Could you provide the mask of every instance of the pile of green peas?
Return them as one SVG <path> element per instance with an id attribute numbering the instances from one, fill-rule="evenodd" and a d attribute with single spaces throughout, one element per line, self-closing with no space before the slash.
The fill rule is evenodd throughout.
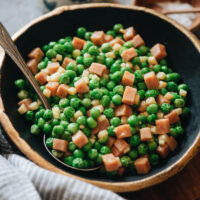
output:
<path id="1" fill-rule="evenodd" d="M 114 111 L 114 107 L 121 105 L 125 86 L 120 82 L 125 71 L 129 71 L 135 75 L 134 87 L 137 88 L 137 93 L 140 97 L 139 103 L 132 106 L 133 114 L 128 118 L 127 123 L 131 126 L 132 137 L 125 139 L 130 145 L 131 150 L 120 158 L 121 163 L 123 167 L 130 171 L 135 173 L 134 162 L 136 159 L 144 155 L 149 155 L 150 164 L 154 166 L 158 165 L 160 161 L 160 157 L 156 150 L 158 146 L 158 138 L 155 134 L 151 142 L 141 142 L 139 134 L 139 129 L 146 127 L 149 125 L 155 125 L 155 121 L 158 119 L 157 114 L 160 110 L 163 114 L 167 114 L 174 109 L 178 108 L 182 108 L 181 118 L 189 115 L 189 109 L 186 105 L 186 97 L 180 95 L 180 90 L 188 91 L 188 86 L 180 81 L 180 75 L 174 72 L 169 66 L 167 60 L 163 59 L 157 64 L 150 68 L 148 59 L 151 55 L 149 47 L 143 45 L 136 49 L 138 56 L 131 60 L 132 66 L 121 67 L 124 62 L 121 56 L 122 52 L 127 49 L 133 47 L 133 43 L 129 41 L 124 43 L 121 47 L 119 51 L 113 49 L 109 43 L 105 43 L 100 46 L 96 46 L 91 40 L 92 33 L 83 27 L 77 28 L 77 37 L 87 40 L 82 50 L 74 49 L 72 42 L 72 37 L 68 36 L 57 41 L 52 41 L 42 47 L 45 57 L 38 63 L 38 70 L 40 71 L 46 68 L 48 64 L 59 55 L 63 57 L 59 62 L 61 66 L 65 57 L 74 59 L 76 63 L 71 62 L 67 65 L 65 73 L 61 74 L 59 78 L 59 83 L 68 85 L 74 88 L 74 83 L 80 79 L 83 72 L 94 62 L 104 64 L 109 71 L 108 77 L 99 77 L 89 74 L 89 87 L 90 91 L 82 95 L 77 94 L 68 96 L 67 98 L 60 98 L 56 96 L 47 99 L 53 109 L 45 109 L 41 104 L 37 110 L 28 110 L 25 114 L 25 118 L 33 124 L 30 129 L 31 134 L 37 135 L 43 132 L 47 137 L 46 144 L 48 148 L 52 150 L 53 155 L 61 159 L 68 165 L 78 168 L 91 168 L 102 164 L 102 155 L 111 153 L 111 149 L 107 145 L 108 137 L 116 137 L 114 129 L 122 123 L 121 118 L 115 116 Z M 143 75 L 151 71 L 157 73 L 162 72 L 166 74 L 164 80 L 167 84 L 166 88 L 158 89 L 147 89 Z M 164 102 L 160 107 L 157 103 L 149 105 L 146 109 L 148 116 L 143 115 L 137 111 L 141 101 L 151 97 L 157 98 L 159 94 L 164 95 L 169 92 L 173 95 L 170 105 Z M 17 95 L 20 100 L 30 98 L 35 102 L 38 98 L 26 79 L 15 80 L 15 84 L 19 91 Z M 96 127 L 98 123 L 97 118 L 103 114 L 109 120 L 110 125 L 107 129 L 108 134 L 101 137 L 91 134 L 92 129 Z M 72 141 L 72 137 L 80 128 L 90 141 L 80 150 Z M 53 150 L 53 138 L 59 138 L 68 141 L 68 147 L 69 155 L 66 156 L 63 152 Z M 169 135 L 178 138 L 184 131 L 180 121 L 171 126 Z M 112 30 L 108 30 L 106 34 L 123 39 L 123 36 L 120 30 L 124 28 L 122 24 L 115 24 Z M 92 101 L 97 99 L 104 109 L 102 114 L 98 108 L 93 108 Z M 60 111 L 59 118 L 54 118 L 52 110 L 58 107 Z M 78 110 L 83 114 L 74 120 L 74 116 Z M 114 52 L 115 58 L 106 56 L 108 52 Z M 110 176 L 114 176 L 118 173 L 114 171 L 106 173 Z M 140 56 L 146 56 L 147 60 L 141 63 Z M 44 91 L 46 85 L 40 85 L 41 90 Z M 86 114 L 91 108 L 90 117 Z M 132 71 L 137 65 L 137 70 Z"/>

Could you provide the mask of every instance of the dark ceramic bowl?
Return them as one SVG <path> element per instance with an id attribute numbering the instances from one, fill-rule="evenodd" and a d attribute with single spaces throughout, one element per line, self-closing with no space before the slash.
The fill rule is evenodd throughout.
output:
<path id="1" fill-rule="evenodd" d="M 166 17 L 146 8 L 138 7 L 129 8 L 129 7 L 111 4 L 90 4 L 78 6 L 61 7 L 35 20 L 17 32 L 13 37 L 17 46 L 25 59 L 29 51 L 35 47 L 44 45 L 50 41 L 57 40 L 62 37 L 75 34 L 77 27 L 84 26 L 89 30 L 107 30 L 112 28 L 115 23 L 122 23 L 126 27 L 133 25 L 137 31 L 145 40 L 149 47 L 158 42 L 165 44 L 167 48 L 169 65 L 180 74 L 184 82 L 188 84 L 190 89 L 189 96 L 189 104 L 191 111 L 191 116 L 185 123 L 185 133 L 176 152 L 154 169 L 148 174 L 142 176 L 129 174 L 120 178 L 112 179 L 95 172 L 82 172 L 74 171 L 63 166 L 52 158 L 43 146 L 42 136 L 37 136 L 31 135 L 29 130 L 30 126 L 17 111 L 17 92 L 13 84 L 16 79 L 23 75 L 7 55 L 5 58 L 3 53 L 1 53 L 2 62 L 1 67 L 1 93 L 2 103 L 0 100 L 0 117 L 2 125 L 12 140 L 25 155 L 39 165 L 47 169 L 67 175 L 96 185 L 105 188 L 118 192 L 132 191 L 141 189 L 158 183 L 165 180 L 182 169 L 186 164 L 195 154 L 198 151 L 200 138 L 199 132 L 200 126 L 200 108 L 199 104 L 200 100 L 200 46 L 198 41 L 194 35 L 182 27 Z"/>

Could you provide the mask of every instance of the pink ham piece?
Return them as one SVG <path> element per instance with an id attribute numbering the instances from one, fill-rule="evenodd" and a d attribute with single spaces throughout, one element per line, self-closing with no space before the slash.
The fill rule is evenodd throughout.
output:
<path id="1" fill-rule="evenodd" d="M 104 31 L 97 31 L 93 32 L 93 33 L 91 37 L 92 42 L 96 45 L 100 45 L 99 46 L 103 44 L 105 40 L 105 35 Z"/>
<path id="2" fill-rule="evenodd" d="M 77 37 L 74 37 L 72 41 L 72 44 L 75 50 L 76 49 L 82 50 L 84 45 L 86 41 Z"/>
<path id="3" fill-rule="evenodd" d="M 72 137 L 72 142 L 73 140 L 74 144 L 77 144 L 75 145 L 79 147 L 77 148 L 81 148 L 88 143 L 88 139 L 86 135 L 81 131 L 79 129 L 79 131 L 75 133 Z"/>
<path id="4" fill-rule="evenodd" d="M 110 126 L 109 120 L 107 119 L 105 119 L 100 122 L 98 122 L 97 126 L 93 129 L 92 130 L 92 134 L 96 134 L 101 131 L 103 130 L 107 130 L 108 126 Z"/>
<path id="5" fill-rule="evenodd" d="M 117 44 L 123 45 L 125 42 L 125 41 L 118 37 L 116 37 L 116 38 L 110 41 L 110 45 L 113 47 L 116 43 Z"/>
<path id="6" fill-rule="evenodd" d="M 135 75 L 129 72 L 130 71 L 125 71 L 123 76 L 122 79 L 122 84 L 125 85 L 129 86 L 133 86 L 135 78 Z"/>
<path id="7" fill-rule="evenodd" d="M 131 131 L 130 126 L 129 124 L 123 124 L 125 125 L 121 125 L 115 128 L 114 131 L 116 135 L 116 137 L 120 139 L 125 138 L 133 136 L 132 135 Z"/>
<path id="8" fill-rule="evenodd" d="M 67 97 L 68 93 L 68 88 L 70 87 L 64 84 L 60 84 L 62 85 L 59 85 L 58 90 L 57 88 L 56 94 L 58 97 L 63 98 Z"/>
<path id="9" fill-rule="evenodd" d="M 170 132 L 170 123 L 169 119 L 158 119 L 160 120 L 156 120 L 156 130 L 157 134 L 166 134 Z"/>
<path id="10" fill-rule="evenodd" d="M 145 128 L 140 129 L 140 137 L 141 141 L 151 141 L 152 139 L 151 129 L 149 127 L 145 127 Z"/>
<path id="11" fill-rule="evenodd" d="M 116 139 L 114 142 L 112 147 L 111 150 L 115 157 L 116 156 L 120 156 L 124 154 L 125 154 L 130 151 L 130 146 L 125 140 L 121 139 Z"/>
<path id="12" fill-rule="evenodd" d="M 150 171 L 151 167 L 149 161 L 150 160 L 146 157 L 141 157 L 137 159 L 136 159 L 134 163 L 136 170 L 138 174 L 146 174 Z"/>
<path id="13" fill-rule="evenodd" d="M 163 103 L 168 103 L 169 105 L 170 101 L 168 99 L 163 96 L 164 95 L 159 94 L 157 98 L 157 102 L 160 107 Z"/>
<path id="14" fill-rule="evenodd" d="M 172 124 L 173 124 L 179 121 L 180 120 L 179 116 L 175 110 L 172 111 L 168 114 L 164 116 L 165 119 L 169 119 L 171 125 Z"/>
<path id="15" fill-rule="evenodd" d="M 48 72 L 51 74 L 55 73 L 55 71 L 56 73 L 59 68 L 60 66 L 61 65 L 57 62 L 52 62 L 54 63 L 49 63 L 47 67 Z"/>
<path id="16" fill-rule="evenodd" d="M 151 49 L 152 50 L 150 50 L 152 55 L 158 60 L 160 60 L 166 57 L 167 55 L 166 49 L 164 45 L 157 43 L 159 44 L 154 45 Z"/>
<path id="17" fill-rule="evenodd" d="M 123 104 L 121 105 L 116 107 L 115 110 L 115 115 L 116 117 L 120 117 L 124 116 L 128 117 L 133 114 L 132 108 L 129 106 L 125 104 Z"/>
<path id="18" fill-rule="evenodd" d="M 173 151 L 175 150 L 178 145 L 178 144 L 174 137 L 172 136 L 170 136 L 167 142 L 170 150 Z"/>
<path id="19" fill-rule="evenodd" d="M 123 51 L 121 55 L 121 56 L 125 62 L 128 62 L 129 61 L 138 55 L 135 49 L 133 47 L 128 49 Z"/>
<path id="20" fill-rule="evenodd" d="M 138 106 L 138 111 L 141 112 L 145 112 L 148 105 L 147 105 L 145 100 L 141 101 L 139 108 Z"/>
<path id="21" fill-rule="evenodd" d="M 38 71 L 38 66 L 37 68 L 38 64 L 38 61 L 35 59 L 30 59 L 27 63 L 28 68 L 29 68 L 33 75 L 34 74 L 35 75 Z"/>
<path id="22" fill-rule="evenodd" d="M 96 63 L 92 63 L 90 67 L 89 68 L 89 72 L 93 74 L 95 74 L 99 76 L 102 76 L 106 69 L 106 66 L 102 64 Z"/>
<path id="23" fill-rule="evenodd" d="M 132 41 L 135 48 L 137 48 L 145 44 L 144 40 L 142 38 L 138 33 L 133 39 Z"/>
<path id="24" fill-rule="evenodd" d="M 74 85 L 76 89 L 79 94 L 83 94 L 89 91 L 89 88 L 86 82 L 82 79 L 79 80 L 74 83 Z"/>
<path id="25" fill-rule="evenodd" d="M 48 76 L 46 72 L 43 70 L 41 71 L 35 75 L 36 80 L 42 85 L 44 85 L 47 81 L 47 76 Z"/>
<path id="26" fill-rule="evenodd" d="M 123 95 L 122 102 L 129 105 L 133 105 L 134 104 L 137 91 L 137 89 L 129 86 L 126 86 L 125 90 Z"/>
<path id="27" fill-rule="evenodd" d="M 51 91 L 51 95 L 54 96 L 56 95 L 57 90 L 59 86 L 59 83 L 57 82 L 50 82 L 46 84 L 46 88 L 50 90 Z"/>
<path id="28" fill-rule="evenodd" d="M 162 158 L 166 158 L 169 153 L 169 148 L 168 144 L 163 145 L 165 146 L 158 146 L 157 148 L 157 152 Z"/>
<path id="29" fill-rule="evenodd" d="M 123 36 L 126 41 L 133 39 L 133 38 L 136 34 L 136 32 L 134 28 L 132 27 L 130 27 L 126 29 L 125 28 Z"/>
<path id="30" fill-rule="evenodd" d="M 24 99 L 19 102 L 18 103 L 18 104 L 20 107 L 23 103 L 27 109 L 28 110 L 29 110 L 29 106 L 32 102 L 33 101 L 29 98 L 25 98 L 27 99 Z"/>
<path id="31" fill-rule="evenodd" d="M 76 61 L 70 58 L 66 57 L 65 57 L 63 61 L 62 66 L 63 68 L 67 68 L 66 67 L 70 62 L 75 63 L 76 63 Z"/>
<path id="32" fill-rule="evenodd" d="M 146 84 L 148 89 L 158 89 L 159 87 L 159 82 L 155 74 L 155 72 L 150 72 L 148 73 L 147 73 L 144 75 L 144 79 L 145 83 Z"/>
<path id="33" fill-rule="evenodd" d="M 102 160 L 104 164 L 106 171 L 110 172 L 118 170 L 121 165 L 119 157 L 116 157 L 111 153 L 109 154 L 102 155 Z"/>
<path id="34" fill-rule="evenodd" d="M 38 47 L 36 48 L 34 48 L 28 55 L 28 57 L 32 59 L 36 59 L 38 63 L 40 60 L 41 60 L 44 55 L 44 54 L 40 48 Z"/>
<path id="35" fill-rule="evenodd" d="M 116 139 L 113 137 L 109 136 L 107 141 L 106 145 L 111 148 L 113 145 Z"/>
<path id="36" fill-rule="evenodd" d="M 58 151 L 65 152 L 67 151 L 68 144 L 69 143 L 65 140 L 54 138 L 53 141 L 53 149 Z"/>

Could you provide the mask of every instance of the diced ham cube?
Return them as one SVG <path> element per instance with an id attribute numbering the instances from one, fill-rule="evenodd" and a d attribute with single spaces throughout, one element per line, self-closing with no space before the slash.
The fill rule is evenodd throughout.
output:
<path id="1" fill-rule="evenodd" d="M 36 80 L 42 85 L 46 83 L 47 81 L 47 73 L 43 70 L 41 71 L 35 75 Z"/>
<path id="2" fill-rule="evenodd" d="M 138 174 L 146 174 L 150 171 L 151 167 L 149 161 L 150 160 L 146 157 L 141 157 L 137 159 L 136 159 L 134 163 L 136 170 Z"/>
<path id="3" fill-rule="evenodd" d="M 159 87 L 159 82 L 155 74 L 155 72 L 148 72 L 150 73 L 146 73 L 144 76 L 144 80 L 146 84 L 148 89 L 158 89 Z"/>
<path id="4" fill-rule="evenodd" d="M 27 63 L 28 68 L 29 68 L 33 75 L 34 74 L 35 75 L 38 71 L 38 66 L 37 68 L 38 64 L 38 61 L 35 59 L 30 59 Z"/>
<path id="5" fill-rule="evenodd" d="M 72 41 L 72 44 L 75 50 L 76 49 L 82 50 L 86 41 L 77 37 L 74 37 Z"/>
<path id="6" fill-rule="evenodd" d="M 113 144 L 113 147 L 111 149 L 112 153 L 116 156 L 120 156 L 124 154 L 125 154 L 130 151 L 130 146 L 125 140 L 121 139 L 116 139 Z"/>
<path id="7" fill-rule="evenodd" d="M 133 39 L 133 38 L 136 34 L 136 32 L 134 28 L 135 27 L 128 27 L 128 28 L 124 30 L 124 32 L 123 36 L 126 41 Z"/>
<path id="8" fill-rule="evenodd" d="M 170 132 L 170 123 L 169 119 L 158 119 L 160 120 L 156 120 L 156 132 L 159 134 L 166 134 Z"/>
<path id="9" fill-rule="evenodd" d="M 136 94 L 134 102 L 135 105 L 138 105 L 140 101 L 140 95 L 138 94 Z"/>
<path id="10" fill-rule="evenodd" d="M 109 135 L 106 145 L 111 148 L 113 145 L 115 141 L 115 138 L 110 136 Z"/>
<path id="11" fill-rule="evenodd" d="M 138 55 L 135 49 L 133 47 L 128 49 L 123 51 L 121 55 L 121 56 L 125 62 L 128 62 L 129 61 Z"/>
<path id="12" fill-rule="evenodd" d="M 125 138 L 133 136 L 132 135 L 131 131 L 130 126 L 129 124 L 123 124 L 125 125 L 121 125 L 115 128 L 114 131 L 116 135 L 116 137 L 120 139 Z"/>
<path id="13" fill-rule="evenodd" d="M 75 63 L 77 62 L 71 58 L 65 57 L 63 61 L 62 66 L 63 68 L 67 68 L 66 67 L 70 62 Z"/>
<path id="14" fill-rule="evenodd" d="M 160 107 L 163 103 L 170 103 L 170 101 L 162 95 L 160 93 L 157 98 L 157 102 Z"/>
<path id="15" fill-rule="evenodd" d="M 145 44 L 144 40 L 142 38 L 138 33 L 133 39 L 132 41 L 135 48 L 137 48 Z"/>
<path id="16" fill-rule="evenodd" d="M 171 125 L 172 124 L 173 124 L 179 121 L 180 120 L 179 116 L 175 110 L 172 111 L 168 114 L 164 116 L 165 119 L 169 119 Z"/>
<path id="17" fill-rule="evenodd" d="M 96 134 L 101 131 L 104 130 L 105 130 L 109 127 L 107 126 L 110 126 L 109 120 L 107 119 L 105 119 L 103 120 L 99 122 L 98 122 L 97 126 L 93 129 L 92 130 L 92 134 Z"/>
<path id="18" fill-rule="evenodd" d="M 99 76 L 102 76 L 106 69 L 106 66 L 102 64 L 98 63 L 92 63 L 90 67 L 89 68 L 89 72 L 93 74 L 95 74 Z"/>
<path id="19" fill-rule="evenodd" d="M 121 105 L 116 107 L 115 110 L 115 116 L 117 117 L 121 117 L 125 116 L 128 117 L 133 114 L 132 108 L 129 106 L 125 104 L 123 104 Z"/>
<path id="20" fill-rule="evenodd" d="M 173 136 L 170 136 L 167 142 L 170 150 L 173 151 L 175 150 L 178 144 L 177 143 L 177 142 Z"/>
<path id="21" fill-rule="evenodd" d="M 162 158 L 166 158 L 169 153 L 169 148 L 168 144 L 163 145 L 165 146 L 158 146 L 157 148 L 157 152 Z"/>
<path id="22" fill-rule="evenodd" d="M 122 79 L 122 84 L 125 85 L 129 86 L 133 86 L 135 78 L 135 75 L 129 72 L 130 71 L 125 71 L 123 76 Z"/>
<path id="23" fill-rule="evenodd" d="M 141 141 L 151 141 L 152 139 L 151 129 L 149 127 L 145 127 L 145 128 L 140 129 L 140 137 Z"/>
<path id="24" fill-rule="evenodd" d="M 51 91 L 51 95 L 54 96 L 55 96 L 58 88 L 59 84 L 58 82 L 50 82 L 46 84 L 46 88 L 50 90 Z"/>
<path id="25" fill-rule="evenodd" d="M 81 148 L 88 143 L 88 139 L 86 135 L 81 131 L 80 130 L 72 136 L 72 140 L 74 144 L 77 144 L 75 145 L 79 147 L 77 148 Z"/>
<path id="26" fill-rule="evenodd" d="M 137 92 L 137 89 L 135 88 L 129 87 L 131 86 L 126 86 L 125 90 L 123 95 L 122 102 L 129 105 L 133 105 L 135 101 L 135 97 Z"/>
<path id="27" fill-rule="evenodd" d="M 123 44 L 125 43 L 124 40 L 120 39 L 122 38 L 117 37 L 111 41 L 110 40 L 110 44 L 112 47 L 116 44 L 124 45 Z"/>
<path id="28" fill-rule="evenodd" d="M 105 35 L 104 31 L 97 31 L 93 32 L 93 33 L 91 37 L 92 42 L 96 45 L 100 45 L 99 46 L 103 44 L 104 42 Z"/>
<path id="29" fill-rule="evenodd" d="M 139 108 L 138 106 L 138 111 L 141 112 L 145 112 L 148 105 L 147 104 L 145 100 L 141 101 Z"/>
<path id="30" fill-rule="evenodd" d="M 34 48 L 28 55 L 28 57 L 32 59 L 36 59 L 38 63 L 40 60 L 41 60 L 44 55 L 44 54 L 40 48 L 38 47 L 39 48 Z"/>
<path id="31" fill-rule="evenodd" d="M 116 157 L 111 153 L 109 154 L 102 155 L 102 160 L 104 164 L 106 171 L 110 172 L 118 170 L 121 165 L 119 157 Z"/>
<path id="32" fill-rule="evenodd" d="M 77 81 L 74 83 L 74 85 L 76 89 L 79 94 L 83 94 L 89 91 L 89 88 L 87 84 L 84 80 L 85 79 L 81 79 Z"/>
<path id="33" fill-rule="evenodd" d="M 53 141 L 53 149 L 58 151 L 65 152 L 67 151 L 68 143 L 66 140 L 54 138 Z"/>
<path id="34" fill-rule="evenodd" d="M 107 42 L 105 43 L 112 41 L 113 40 L 113 36 L 109 35 L 105 35 L 104 38 L 104 42 Z"/>
<path id="35" fill-rule="evenodd" d="M 58 68 L 59 70 L 60 64 L 57 62 L 53 62 L 55 63 L 49 63 L 47 67 L 48 70 L 50 74 L 52 74 L 56 72 L 57 72 Z"/>
<path id="36" fill-rule="evenodd" d="M 19 107 L 20 106 L 23 104 L 24 104 L 28 111 L 29 109 L 30 111 L 29 106 L 32 102 L 33 101 L 29 98 L 25 98 L 27 99 L 24 99 L 19 102 L 18 103 Z"/>
<path id="37" fill-rule="evenodd" d="M 57 88 L 56 94 L 58 97 L 63 98 L 67 97 L 68 93 L 68 88 L 70 87 L 64 84 L 60 84 L 62 85 L 59 85 L 58 90 Z"/>
<path id="38" fill-rule="evenodd" d="M 152 50 L 150 50 L 152 55 L 158 60 L 160 60 L 166 57 L 167 55 L 166 49 L 164 45 L 157 43 L 159 44 L 154 45 L 151 49 Z"/>

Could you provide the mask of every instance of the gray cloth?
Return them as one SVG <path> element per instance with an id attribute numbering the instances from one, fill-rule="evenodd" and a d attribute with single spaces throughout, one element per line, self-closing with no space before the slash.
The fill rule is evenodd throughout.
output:
<path id="1" fill-rule="evenodd" d="M 51 200 L 120 200 L 124 199 L 112 192 L 107 190 L 101 189 L 90 184 L 85 183 L 66 176 L 51 172 L 40 167 L 23 157 L 14 153 L 12 148 L 3 135 L 0 129 L 0 153 L 1 151 L 0 160 L 0 200 L 38 200 L 42 199 Z"/>

